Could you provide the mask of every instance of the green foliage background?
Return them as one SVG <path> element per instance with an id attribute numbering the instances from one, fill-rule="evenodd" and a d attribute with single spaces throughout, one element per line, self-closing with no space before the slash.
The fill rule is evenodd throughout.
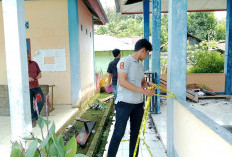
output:
<path id="1" fill-rule="evenodd" d="M 188 34 L 189 33 L 203 40 L 201 44 L 197 46 L 192 46 L 192 47 L 188 45 L 188 57 L 187 59 L 190 66 L 188 69 L 188 72 L 195 73 L 219 73 L 223 72 L 224 64 L 224 55 L 216 51 L 210 51 L 216 46 L 214 41 L 225 41 L 226 35 L 226 19 L 218 20 L 216 19 L 213 12 L 192 12 L 187 15 L 188 18 L 187 21 Z M 116 10 L 112 8 L 106 8 L 106 14 L 110 22 L 103 26 L 99 26 L 99 27 L 95 29 L 95 33 L 101 35 L 106 34 L 117 37 L 129 37 L 138 36 L 143 37 L 143 15 L 139 14 L 140 15 L 123 15 L 119 13 L 116 13 Z M 167 44 L 168 40 L 168 14 L 161 14 L 161 44 Z M 166 67 L 167 62 L 163 58 L 163 62 L 161 59 L 161 63 L 163 67 Z M 161 50 L 163 51 L 167 51 L 167 45 Z M 151 21 L 152 17 L 151 15 L 150 24 L 150 29 L 152 23 Z M 151 28 L 150 30 L 150 36 L 151 34 Z"/>
<path id="2" fill-rule="evenodd" d="M 142 14 L 138 14 L 128 15 L 117 13 L 115 9 L 113 8 L 105 8 L 105 10 L 107 17 L 109 21 L 110 22 L 105 25 L 101 26 L 98 26 L 95 30 L 95 34 L 101 35 L 106 34 L 116 37 L 129 37 L 138 36 L 142 37 L 143 35 L 143 16 Z M 225 40 L 225 35 L 226 23 L 225 19 L 223 19 L 219 21 L 214 16 L 213 12 L 190 12 L 192 13 L 188 13 L 188 21 L 187 19 L 188 27 L 188 33 L 189 33 L 203 40 L 211 41 L 212 40 Z M 162 14 L 161 17 L 161 44 L 163 44 L 167 43 L 168 39 L 168 14 Z M 150 29 L 151 27 L 152 21 L 151 23 L 152 16 L 149 17 L 151 17 L 150 22 Z M 151 28 L 150 30 L 150 36 L 151 34 Z"/>
<path id="3" fill-rule="evenodd" d="M 189 73 L 223 73 L 224 67 L 224 55 L 217 51 L 212 51 L 213 48 L 215 48 L 216 44 L 216 42 L 201 42 L 200 45 L 194 48 L 194 51 L 190 50 L 189 54 L 188 52 L 188 57 L 187 59 L 190 64 L 190 68 L 188 70 Z M 210 49 L 211 51 L 209 51 Z"/>

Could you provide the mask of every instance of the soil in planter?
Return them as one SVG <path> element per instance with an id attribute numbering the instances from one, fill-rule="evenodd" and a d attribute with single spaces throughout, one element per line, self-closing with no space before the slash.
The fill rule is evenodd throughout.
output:
<path id="1" fill-rule="evenodd" d="M 111 141 L 107 141 L 109 134 L 110 130 L 113 120 L 114 113 L 112 113 L 112 109 L 109 114 L 110 116 L 107 117 L 106 123 L 104 127 L 100 137 L 99 140 L 98 146 L 95 151 L 93 157 L 102 157 L 104 153 L 105 149 L 107 143 Z"/>
<path id="2" fill-rule="evenodd" d="M 78 143 L 77 148 L 77 153 L 84 154 L 86 154 L 88 150 L 94 136 L 94 134 L 98 128 L 102 118 L 106 110 L 108 104 L 110 103 L 102 103 L 97 100 L 98 99 L 106 98 L 110 95 L 106 93 L 102 93 L 98 95 L 96 99 L 90 100 L 88 103 L 89 107 L 88 108 L 85 112 L 80 118 L 86 119 L 92 121 L 96 121 L 95 125 L 89 138 L 85 147 L 81 147 Z M 75 137 L 77 136 L 81 129 L 84 125 L 84 123 L 79 121 L 74 120 L 66 129 L 62 134 L 63 138 L 65 143 L 75 135 Z M 95 106 L 98 105 L 98 107 L 94 109 L 95 108 L 90 106 Z M 77 116 L 76 118 L 78 118 Z"/>

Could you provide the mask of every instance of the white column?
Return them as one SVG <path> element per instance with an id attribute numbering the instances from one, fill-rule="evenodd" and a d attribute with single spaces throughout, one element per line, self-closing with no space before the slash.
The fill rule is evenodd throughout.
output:
<path id="1" fill-rule="evenodd" d="M 7 72 L 9 95 L 11 124 L 12 140 L 18 140 L 22 137 L 28 136 L 32 130 L 31 119 L 30 103 L 29 94 L 28 68 L 27 59 L 26 45 L 25 26 L 24 0 L 2 0 L 2 1 L 4 28 L 5 42 L 6 58 Z"/>

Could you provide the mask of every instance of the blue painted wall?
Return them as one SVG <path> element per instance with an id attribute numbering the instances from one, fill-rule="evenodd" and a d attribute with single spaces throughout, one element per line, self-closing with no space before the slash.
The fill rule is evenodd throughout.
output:
<path id="1" fill-rule="evenodd" d="M 227 15 L 226 32 L 226 45 L 225 56 L 225 60 L 224 71 L 226 75 L 225 90 L 225 94 L 227 95 L 231 95 L 231 91 L 232 75 L 232 2 L 231 0 L 227 0 Z"/>
<path id="2" fill-rule="evenodd" d="M 149 42 L 149 13 L 150 15 L 149 7 L 150 9 L 149 4 L 149 0 L 144 0 L 143 3 L 143 11 L 144 27 L 144 38 L 148 40 Z M 145 71 L 149 70 L 149 54 L 146 59 L 144 61 L 144 69 Z"/>
<path id="3" fill-rule="evenodd" d="M 78 5 L 77 0 L 68 0 L 68 11 L 69 29 L 69 37 L 70 55 L 71 73 L 71 84 L 72 100 L 72 104 L 76 105 L 77 100 L 81 99 L 80 98 L 81 86 L 80 67 L 80 55 L 79 36 L 79 24 L 78 9 Z"/>
<path id="4" fill-rule="evenodd" d="M 157 83 L 160 87 L 160 47 L 161 29 L 161 0 L 152 0 L 152 43 L 153 47 L 152 56 L 152 73 L 157 74 Z M 155 99 L 157 106 L 155 113 L 160 113 L 160 97 L 158 97 Z M 160 94 L 160 90 L 158 87 L 157 92 L 157 94 Z"/>

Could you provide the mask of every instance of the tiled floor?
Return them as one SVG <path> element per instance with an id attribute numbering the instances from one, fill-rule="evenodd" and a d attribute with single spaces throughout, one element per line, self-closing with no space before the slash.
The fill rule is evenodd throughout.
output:
<path id="1" fill-rule="evenodd" d="M 8 157 L 10 156 L 11 146 L 11 141 L 10 143 L 11 137 L 10 118 L 9 116 L 0 116 L 0 151 L 1 157 Z M 50 113 L 49 120 L 54 121 L 56 125 L 56 130 L 60 130 L 59 129 L 72 115 L 78 111 L 78 108 L 72 108 L 71 105 L 56 105 L 54 110 Z M 38 137 L 41 138 L 41 133 L 39 128 L 38 126 L 34 128 L 33 127 L 33 132 L 37 138 Z M 44 133 L 46 133 L 46 128 L 44 128 Z"/>
<path id="2" fill-rule="evenodd" d="M 142 135 L 140 142 L 139 154 L 138 157 L 167 157 L 163 146 L 160 140 L 158 139 L 153 126 L 152 127 L 151 119 L 148 119 L 148 121 L 145 134 L 145 141 L 150 148 L 150 149 L 152 156 L 150 155 L 146 145 L 144 144 L 142 139 L 144 139 L 144 137 Z M 129 155 L 129 141 L 124 141 L 120 143 L 119 149 L 117 155 L 117 157 L 128 157 Z M 111 127 L 111 130 L 108 138 L 108 142 L 106 146 L 106 150 L 103 156 L 104 157 L 106 157 L 107 151 L 108 151 L 109 143 L 113 133 L 114 125 L 114 123 Z M 129 131 L 130 133 L 129 124 L 130 126 L 129 122 L 128 122 L 124 137 L 122 138 L 125 139 L 129 139 Z"/>

